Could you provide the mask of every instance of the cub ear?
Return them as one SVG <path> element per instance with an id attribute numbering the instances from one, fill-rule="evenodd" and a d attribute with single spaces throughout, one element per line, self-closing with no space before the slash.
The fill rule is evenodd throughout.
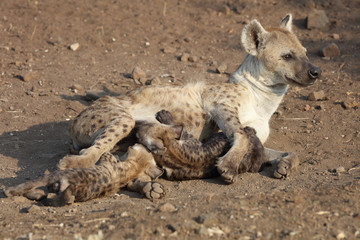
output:
<path id="1" fill-rule="evenodd" d="M 172 128 L 175 132 L 177 135 L 176 139 L 179 140 L 181 137 L 183 130 L 183 126 L 181 125 L 175 125 L 173 126 L 172 127 Z"/>
<path id="2" fill-rule="evenodd" d="M 286 15 L 280 22 L 280 27 L 286 29 L 291 32 L 292 32 L 292 13 L 291 15 L 290 13 Z"/>
<path id="3" fill-rule="evenodd" d="M 246 51 L 248 53 L 252 55 L 256 56 L 258 55 L 258 51 L 263 42 L 265 41 L 267 37 L 267 33 L 268 33 L 257 20 L 252 20 L 250 23 L 245 26 L 242 32 L 241 38 L 242 44 Z"/>

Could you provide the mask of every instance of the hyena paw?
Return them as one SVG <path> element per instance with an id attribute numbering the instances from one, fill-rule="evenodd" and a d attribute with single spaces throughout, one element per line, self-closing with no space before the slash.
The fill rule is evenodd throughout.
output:
<path id="1" fill-rule="evenodd" d="M 275 178 L 282 179 L 286 178 L 289 176 L 293 169 L 299 165 L 299 160 L 296 154 L 292 153 L 285 153 L 288 154 L 284 156 L 280 159 L 279 160 L 277 164 L 273 174 Z"/>
<path id="2" fill-rule="evenodd" d="M 85 168 L 90 167 L 93 165 L 91 160 L 90 162 L 89 159 L 84 156 L 80 155 L 67 155 L 60 160 L 57 166 L 59 170 L 62 170 L 70 168 Z"/>
<path id="3" fill-rule="evenodd" d="M 160 199 L 165 195 L 165 191 L 163 185 L 157 182 L 149 182 L 143 187 L 143 191 L 146 197 L 151 200 Z"/>
<path id="4" fill-rule="evenodd" d="M 223 158 L 218 160 L 217 167 L 218 171 L 221 176 L 226 183 L 230 184 L 235 182 L 238 174 L 238 166 L 231 161 L 232 160 L 227 158 Z"/>

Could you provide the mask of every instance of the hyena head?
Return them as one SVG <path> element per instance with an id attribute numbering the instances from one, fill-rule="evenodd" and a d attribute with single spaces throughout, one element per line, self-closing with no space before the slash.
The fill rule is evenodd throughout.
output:
<path id="1" fill-rule="evenodd" d="M 288 13 L 281 21 L 279 27 L 275 28 L 264 29 L 260 23 L 256 20 L 252 20 L 244 29 L 241 37 L 242 43 L 246 51 L 251 55 L 255 56 L 260 63 L 266 68 L 267 72 L 274 74 L 274 77 L 270 77 L 272 82 L 266 83 L 271 85 L 280 84 L 292 84 L 302 86 L 312 85 L 321 74 L 321 69 L 311 64 L 306 54 L 306 50 L 292 31 L 292 15 Z"/>

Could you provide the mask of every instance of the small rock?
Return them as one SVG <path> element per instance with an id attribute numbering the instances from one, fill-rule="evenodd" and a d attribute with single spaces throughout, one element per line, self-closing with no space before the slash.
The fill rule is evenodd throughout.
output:
<path id="1" fill-rule="evenodd" d="M 27 213 L 31 213 L 36 212 L 41 210 L 42 209 L 38 206 L 33 204 L 34 205 L 32 205 L 28 208 L 26 210 Z"/>
<path id="2" fill-rule="evenodd" d="M 319 29 L 326 30 L 329 26 L 329 20 L 324 10 L 318 10 L 314 9 L 308 14 L 307 19 L 307 28 L 310 29 Z"/>
<path id="3" fill-rule="evenodd" d="M 340 51 L 338 46 L 334 43 L 330 43 L 323 47 L 320 51 L 320 55 L 323 57 L 336 57 L 340 55 Z"/>
<path id="4" fill-rule="evenodd" d="M 177 211 L 177 210 L 174 205 L 173 205 L 169 203 L 165 203 L 161 205 L 160 206 L 158 210 L 161 212 L 167 212 L 169 213 Z"/>
<path id="5" fill-rule="evenodd" d="M 322 91 L 313 92 L 308 95 L 308 99 L 311 101 L 323 100 L 325 99 L 325 95 L 324 91 L 320 90 Z"/>
<path id="6" fill-rule="evenodd" d="M 304 111 L 309 111 L 311 108 L 311 106 L 309 105 L 305 105 L 304 107 Z"/>
<path id="7" fill-rule="evenodd" d="M 181 61 L 183 62 L 187 62 L 189 59 L 190 55 L 187 53 L 186 53 L 182 54 L 182 56 L 180 58 Z"/>
<path id="8" fill-rule="evenodd" d="M 161 50 L 165 53 L 175 53 L 176 51 L 176 49 L 170 46 L 167 46 L 165 47 Z"/>
<path id="9" fill-rule="evenodd" d="M 339 40 L 340 39 L 340 35 L 335 33 L 333 34 L 332 35 L 333 39 L 335 40 Z"/>
<path id="10" fill-rule="evenodd" d="M 133 70 L 131 75 L 132 79 L 137 80 L 139 80 L 146 77 L 146 75 L 144 71 L 138 67 L 136 66 Z"/>
<path id="11" fill-rule="evenodd" d="M 229 6 L 225 5 L 222 10 L 222 11 L 225 15 L 229 15 L 231 12 L 231 10 Z"/>
<path id="12" fill-rule="evenodd" d="M 83 89 L 81 85 L 77 84 L 73 84 L 71 87 L 72 90 L 76 90 L 81 91 Z"/>
<path id="13" fill-rule="evenodd" d="M 121 215 L 119 216 L 124 217 L 129 217 L 129 213 L 125 211 L 126 212 L 121 213 Z"/>
<path id="14" fill-rule="evenodd" d="M 23 76 L 23 80 L 24 82 L 28 82 L 32 80 L 36 75 L 35 72 L 31 71 L 30 71 Z"/>
<path id="15" fill-rule="evenodd" d="M 187 37 L 186 38 L 185 36 L 184 41 L 188 43 L 191 42 L 191 38 Z"/>
<path id="16" fill-rule="evenodd" d="M 355 101 L 353 101 L 347 100 L 343 102 L 342 105 L 345 109 L 350 109 L 358 107 L 359 103 Z"/>
<path id="17" fill-rule="evenodd" d="M 80 44 L 78 43 L 74 43 L 70 45 L 69 48 L 73 51 L 77 51 L 80 46 Z"/>
<path id="18" fill-rule="evenodd" d="M 226 69 L 227 69 L 227 65 L 224 63 L 220 64 L 216 69 L 216 71 L 221 74 L 225 73 Z"/>
<path id="19" fill-rule="evenodd" d="M 346 237 L 345 233 L 343 231 L 339 232 L 336 236 L 336 239 L 341 240 L 341 239 L 345 239 Z"/>
<path id="20" fill-rule="evenodd" d="M 193 62 L 194 63 L 198 61 L 198 57 L 196 56 L 191 56 L 188 58 L 189 62 Z"/>
<path id="21" fill-rule="evenodd" d="M 346 171 L 344 167 L 341 166 L 335 169 L 336 174 L 337 173 L 344 173 Z"/>

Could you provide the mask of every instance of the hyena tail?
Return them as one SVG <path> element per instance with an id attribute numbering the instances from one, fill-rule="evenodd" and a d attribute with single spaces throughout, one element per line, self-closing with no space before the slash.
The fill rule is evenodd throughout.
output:
<path id="1" fill-rule="evenodd" d="M 36 188 L 42 187 L 47 185 L 49 180 L 49 176 L 48 175 L 37 178 L 38 179 L 28 181 L 19 185 L 7 188 L 4 192 L 7 197 L 16 196 L 25 196 L 29 198 L 34 200 L 38 200 L 47 195 L 46 194 L 45 192 Z"/>

